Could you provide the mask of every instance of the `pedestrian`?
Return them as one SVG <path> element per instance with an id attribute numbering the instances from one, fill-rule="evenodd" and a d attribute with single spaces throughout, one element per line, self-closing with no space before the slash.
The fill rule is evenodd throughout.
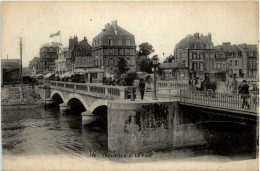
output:
<path id="1" fill-rule="evenodd" d="M 144 79 L 141 78 L 139 84 L 139 88 L 141 96 L 141 99 L 143 99 L 145 90 L 145 84 Z"/>
<path id="2" fill-rule="evenodd" d="M 232 94 L 237 94 L 238 80 L 237 82 L 235 75 L 234 78 L 231 84 L 232 92 Z"/>
<path id="3" fill-rule="evenodd" d="M 242 107 L 243 109 L 246 105 L 247 106 L 249 110 L 250 106 L 251 105 L 249 105 L 247 100 L 249 97 L 249 86 L 247 84 L 246 80 L 243 80 L 242 84 L 239 90 L 240 95 L 241 94 L 242 103 Z"/>

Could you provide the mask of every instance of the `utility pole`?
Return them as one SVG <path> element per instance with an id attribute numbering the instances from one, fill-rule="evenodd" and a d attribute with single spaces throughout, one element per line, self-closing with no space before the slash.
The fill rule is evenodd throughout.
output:
<path id="1" fill-rule="evenodd" d="M 22 87 L 22 37 L 20 37 L 20 81 Z"/>
<path id="2" fill-rule="evenodd" d="M 21 91 L 21 97 L 20 95 L 21 99 L 23 99 L 23 92 L 22 88 L 23 84 L 22 73 L 22 37 L 20 37 L 20 77 Z"/>

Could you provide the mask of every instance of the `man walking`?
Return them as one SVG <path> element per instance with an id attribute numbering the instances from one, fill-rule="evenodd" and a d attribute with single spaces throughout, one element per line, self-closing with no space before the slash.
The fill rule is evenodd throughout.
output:
<path id="1" fill-rule="evenodd" d="M 139 88 L 141 96 L 142 101 L 143 100 L 145 88 L 145 84 L 144 79 L 141 78 L 139 84 Z"/>
<path id="2" fill-rule="evenodd" d="M 246 80 L 243 80 L 242 85 L 239 90 L 240 95 L 241 93 L 242 104 L 242 108 L 244 108 L 245 104 L 248 108 L 248 110 L 250 106 L 247 101 L 247 98 L 249 98 L 249 87 L 246 82 Z"/>

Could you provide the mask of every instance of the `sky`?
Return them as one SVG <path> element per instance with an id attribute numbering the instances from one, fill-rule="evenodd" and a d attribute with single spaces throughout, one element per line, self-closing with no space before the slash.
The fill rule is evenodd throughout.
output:
<path id="1" fill-rule="evenodd" d="M 1 55 L 2 59 L 6 59 L 8 54 L 9 59 L 16 59 L 20 58 L 19 45 L 20 36 L 23 41 L 23 66 L 28 66 L 30 60 L 39 55 L 39 49 L 43 44 L 60 41 L 60 37 L 49 38 L 50 34 L 61 31 L 61 40 L 64 47 L 68 47 L 69 37 L 77 35 L 80 42 L 86 35 L 90 45 L 92 45 L 92 39 L 101 32 L 105 24 L 117 19 L 118 25 L 135 35 L 135 40 L 137 46 L 143 42 L 149 42 L 154 48 L 154 54 L 158 54 L 161 62 L 169 55 L 173 53 L 175 45 L 182 39 L 188 35 L 197 32 L 207 35 L 210 31 L 214 45 L 218 45 L 224 42 L 230 42 L 233 44 L 247 43 L 248 44 L 258 44 L 259 34 L 259 15 L 258 2 L 160 2 L 100 2 L 2 2 L 1 5 Z"/>

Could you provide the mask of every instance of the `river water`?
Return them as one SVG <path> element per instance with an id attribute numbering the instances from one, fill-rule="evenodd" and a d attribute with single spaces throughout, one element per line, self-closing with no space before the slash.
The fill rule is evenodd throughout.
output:
<path id="1" fill-rule="evenodd" d="M 58 108 L 47 108 L 45 109 L 41 107 L 24 109 L 12 107 L 2 107 L 2 136 L 3 156 L 22 156 L 59 155 L 81 157 L 89 157 L 91 153 L 91 150 L 96 149 L 103 153 L 107 153 L 107 130 L 99 127 L 92 127 L 82 126 L 81 115 L 70 113 L 61 115 Z M 147 154 L 148 158 L 144 160 L 157 160 L 185 158 L 191 158 L 201 157 L 218 161 L 230 161 L 244 159 L 250 159 L 255 158 L 248 154 L 244 154 L 241 156 L 226 156 L 218 155 L 206 148 L 198 148 L 194 149 L 181 149 L 173 151 L 160 151 Z"/>

